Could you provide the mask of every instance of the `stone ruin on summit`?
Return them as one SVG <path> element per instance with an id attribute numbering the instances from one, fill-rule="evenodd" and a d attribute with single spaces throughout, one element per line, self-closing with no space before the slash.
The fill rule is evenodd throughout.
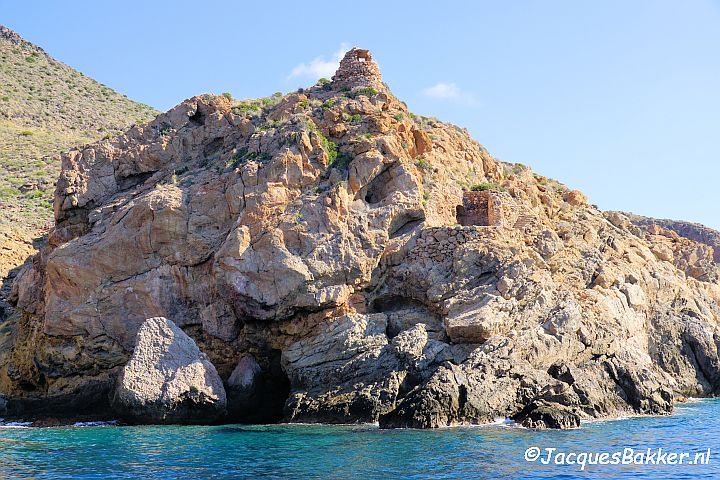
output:
<path id="1" fill-rule="evenodd" d="M 341 61 L 338 69 L 332 78 L 333 85 L 337 88 L 341 89 L 345 88 L 352 89 L 360 87 L 373 88 L 380 90 L 384 88 L 379 67 L 373 60 L 370 51 L 354 47 L 347 52 Z"/>
<path id="2" fill-rule="evenodd" d="M 463 226 L 472 226 L 511 227 L 515 224 L 516 214 L 512 201 L 508 195 L 502 192 L 487 190 L 485 191 L 470 191 L 464 192 L 462 205 L 457 205 L 456 214 L 458 223 Z M 373 60 L 372 55 L 369 50 L 352 47 L 343 57 L 336 72 L 332 78 L 333 88 L 352 90 L 359 88 L 373 88 L 380 91 L 385 89 L 379 67 Z"/>

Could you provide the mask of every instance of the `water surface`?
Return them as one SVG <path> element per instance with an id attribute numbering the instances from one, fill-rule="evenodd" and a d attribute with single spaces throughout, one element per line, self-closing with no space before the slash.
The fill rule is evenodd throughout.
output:
<path id="1" fill-rule="evenodd" d="M 592 422 L 572 431 L 534 431 L 507 425 L 441 429 L 430 431 L 408 430 L 380 430 L 375 426 L 321 426 L 297 425 L 184 427 L 164 426 L 127 427 L 97 426 L 50 428 L 0 427 L 0 478 L 67 479 L 208 479 L 280 478 L 323 479 L 371 478 L 375 479 L 476 478 L 529 479 L 630 478 L 662 479 L 669 478 L 720 478 L 720 399 L 680 405 L 673 416 L 632 418 L 618 421 Z M 545 465 L 524 460 L 525 450 L 534 446 L 539 448 L 554 447 L 559 452 L 614 452 L 629 447 L 638 451 L 649 448 L 692 453 L 712 450 L 708 464 L 699 465 L 587 465 L 584 471 L 577 465 Z"/>

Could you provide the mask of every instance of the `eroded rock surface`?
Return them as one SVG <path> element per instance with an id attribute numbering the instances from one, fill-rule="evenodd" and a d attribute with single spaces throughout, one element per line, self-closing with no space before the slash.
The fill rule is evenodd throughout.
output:
<path id="1" fill-rule="evenodd" d="M 161 317 L 147 319 L 138 330 L 134 352 L 120 373 L 112 400 L 113 407 L 124 417 L 133 421 L 152 423 L 203 423 L 215 421 L 226 412 L 226 394 L 223 384 L 215 368 L 205 354 L 201 352 L 195 342 L 171 321 Z"/>
<path id="2" fill-rule="evenodd" d="M 571 428 L 583 419 L 632 414 L 666 414 L 682 397 L 716 395 L 720 386 L 717 267 L 697 242 L 667 245 L 666 237 L 648 234 L 620 214 L 599 212 L 584 196 L 523 166 L 498 162 L 461 128 L 412 114 L 381 82 L 375 68 L 352 67 L 353 62 L 368 62 L 355 52 L 344 60 L 346 75 L 291 94 L 235 104 L 225 97 L 193 97 L 146 125 L 136 126 L 121 136 L 66 153 L 55 199 L 56 224 L 45 247 L 19 276 L 13 297 L 18 312 L 7 321 L 1 347 L 0 392 L 8 399 L 7 410 L 32 412 L 41 404 L 63 409 L 69 400 L 101 407 L 119 372 L 134 355 L 136 333 L 148 317 L 173 318 L 207 355 L 227 388 L 229 418 L 240 421 L 263 419 L 321 422 L 378 422 L 384 427 L 434 427 L 487 422 L 505 416 L 532 427 Z"/>
<path id="3" fill-rule="evenodd" d="M 681 237 L 706 245 L 713 249 L 713 259 L 716 263 L 720 263 L 720 232 L 704 225 L 685 221 L 665 219 L 659 219 L 647 217 L 630 213 L 624 213 L 632 222 L 652 234 L 660 234 L 674 238 Z M 677 236 L 673 236 L 670 232 L 674 232 Z"/>

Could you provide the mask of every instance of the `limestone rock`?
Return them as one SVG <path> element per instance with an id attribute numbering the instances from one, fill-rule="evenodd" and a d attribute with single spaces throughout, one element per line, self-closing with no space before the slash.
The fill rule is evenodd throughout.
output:
<path id="1" fill-rule="evenodd" d="M 471 383 L 460 367 L 450 364 L 442 366 L 422 388 L 416 388 L 400 403 L 396 409 L 380 417 L 380 428 L 387 428 L 403 427 L 408 428 L 433 428 L 471 423 L 480 423 L 492 421 L 491 417 L 485 412 L 480 411 L 474 404 L 473 399 L 469 397 L 469 392 L 472 388 Z"/>
<path id="2" fill-rule="evenodd" d="M 701 224 L 675 220 L 649 218 L 625 212 L 632 222 L 648 231 L 652 231 L 656 227 L 676 233 L 680 236 L 699 243 L 705 244 L 713 249 L 713 258 L 716 263 L 720 263 L 720 232 Z"/>
<path id="3" fill-rule="evenodd" d="M 261 372 L 261 368 L 252 356 L 243 356 L 236 367 L 233 371 L 228 379 L 228 386 L 237 390 L 240 392 L 250 394 L 253 392 L 254 388 L 258 382 L 258 378 Z"/>
<path id="4" fill-rule="evenodd" d="M 224 414 L 226 403 L 226 394 L 221 380 L 215 368 L 204 353 L 200 351 L 195 342 L 171 321 L 161 317 L 147 319 L 138 330 L 134 352 L 118 378 L 112 404 L 120 414 L 133 421 L 156 423 L 205 423 L 214 421 Z"/>
<path id="5" fill-rule="evenodd" d="M 313 334 L 290 345 L 283 352 L 283 364 L 294 388 L 286 407 L 287 417 L 293 421 L 322 421 L 334 423 L 346 423 L 350 421 L 373 421 L 379 414 L 392 406 L 403 376 L 401 364 L 394 353 L 403 349 L 392 349 L 385 334 L 387 324 L 385 314 L 349 315 L 321 324 Z"/>
<path id="6" fill-rule="evenodd" d="M 449 337 L 453 342 L 462 343 L 479 343 L 483 342 L 497 334 L 503 333 L 509 328 L 512 323 L 509 316 L 500 308 L 496 306 L 501 300 L 488 300 L 490 302 L 481 307 L 446 317 L 446 331 Z"/>

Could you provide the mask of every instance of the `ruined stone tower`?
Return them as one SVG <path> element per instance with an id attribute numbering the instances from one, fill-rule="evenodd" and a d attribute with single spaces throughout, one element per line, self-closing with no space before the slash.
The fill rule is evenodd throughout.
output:
<path id="1" fill-rule="evenodd" d="M 358 87 L 371 87 L 379 90 L 383 88 L 382 78 L 378 65 L 372 60 L 372 56 L 369 51 L 354 47 L 346 53 L 341 61 L 338 69 L 332 79 L 334 87 L 339 89 L 346 88 L 352 89 Z"/>
<path id="2" fill-rule="evenodd" d="M 457 222 L 465 226 L 471 225 L 486 226 L 499 226 L 501 223 L 501 203 L 495 192 L 489 191 L 465 191 L 463 197 L 463 205 L 456 208 Z"/>
<path id="3" fill-rule="evenodd" d="M 528 215 L 520 215 L 517 206 L 510 195 L 504 192 L 489 190 L 483 191 L 467 191 L 463 193 L 463 204 L 456 207 L 456 217 L 459 224 L 465 226 L 517 227 L 516 224 L 520 217 L 528 217 Z"/>

